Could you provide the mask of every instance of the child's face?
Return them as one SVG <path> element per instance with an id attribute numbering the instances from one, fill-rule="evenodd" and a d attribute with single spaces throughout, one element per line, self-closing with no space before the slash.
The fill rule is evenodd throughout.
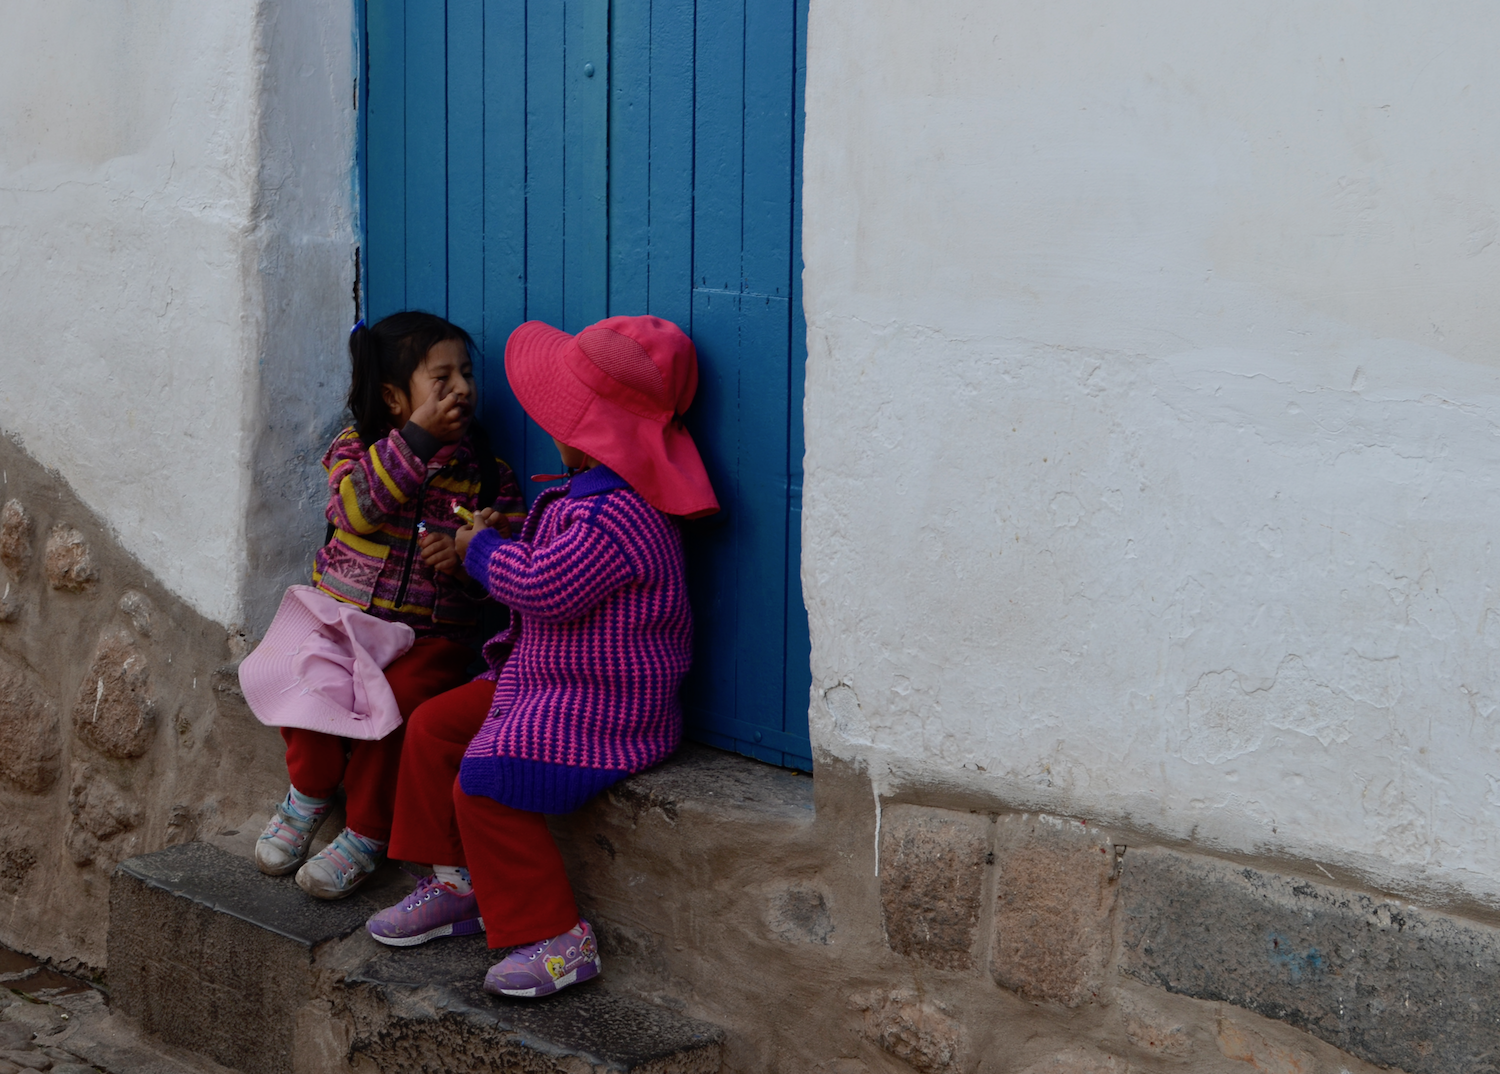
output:
<path id="1" fill-rule="evenodd" d="M 571 470 L 584 470 L 589 469 L 596 465 L 596 461 L 580 450 L 564 443 L 554 437 L 554 442 L 559 452 L 563 465 Z"/>
<path id="2" fill-rule="evenodd" d="M 403 392 L 391 385 L 384 385 L 384 396 L 393 418 L 394 427 L 399 428 L 430 400 L 446 400 L 452 395 L 466 425 L 472 416 L 476 394 L 472 365 L 465 345 L 460 340 L 445 340 L 433 346 L 411 377 L 407 391 Z"/>

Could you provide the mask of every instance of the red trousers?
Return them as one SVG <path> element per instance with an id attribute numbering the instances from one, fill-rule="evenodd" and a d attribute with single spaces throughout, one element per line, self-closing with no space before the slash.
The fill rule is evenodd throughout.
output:
<path id="1" fill-rule="evenodd" d="M 287 746 L 286 761 L 292 785 L 300 792 L 314 798 L 332 798 L 341 782 L 345 787 L 347 826 L 362 836 L 378 840 L 389 839 L 406 724 L 379 740 L 353 740 L 300 728 L 281 728 Z M 423 702 L 464 682 L 475 654 L 458 643 L 438 638 L 419 638 L 411 649 L 385 668 L 385 676 L 394 693 L 401 716 L 407 720 Z"/>
<path id="2" fill-rule="evenodd" d="M 491 948 L 506 947 L 551 938 L 573 927 L 580 918 L 560 855 L 542 814 L 516 810 L 484 796 L 469 796 L 462 791 L 457 778 L 464 751 L 490 710 L 495 684 L 478 680 L 449 691 L 419 706 L 408 720 L 396 796 L 396 811 L 388 854 L 394 858 L 426 864 L 468 866 Z"/>

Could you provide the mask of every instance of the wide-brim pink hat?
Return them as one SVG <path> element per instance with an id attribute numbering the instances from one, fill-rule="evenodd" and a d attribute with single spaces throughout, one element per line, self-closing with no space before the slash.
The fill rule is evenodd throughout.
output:
<path id="1" fill-rule="evenodd" d="M 720 507 L 693 439 L 680 420 L 697 390 L 696 351 L 690 339 L 672 322 L 652 316 L 616 316 L 597 323 L 573 336 L 537 320 L 524 323 L 513 332 L 506 345 L 505 366 L 510 387 L 529 416 L 554 438 L 585 453 L 617 472 L 651 505 L 668 514 L 695 518 L 716 512 Z"/>

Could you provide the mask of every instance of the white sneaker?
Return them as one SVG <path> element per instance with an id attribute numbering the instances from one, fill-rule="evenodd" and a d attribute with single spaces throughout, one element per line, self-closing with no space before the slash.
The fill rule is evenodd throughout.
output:
<path id="1" fill-rule="evenodd" d="M 310 818 L 304 818 L 291 809 L 285 800 L 277 806 L 275 814 L 257 841 L 255 853 L 256 863 L 261 872 L 273 876 L 284 876 L 296 870 L 302 865 L 314 835 L 328 814 L 326 810 Z"/>
<path id="2" fill-rule="evenodd" d="M 321 899 L 331 900 L 346 897 L 377 869 L 384 856 L 383 851 L 371 857 L 352 840 L 350 830 L 346 827 L 333 841 L 315 856 L 306 862 L 296 874 L 296 883 L 307 893 Z"/>

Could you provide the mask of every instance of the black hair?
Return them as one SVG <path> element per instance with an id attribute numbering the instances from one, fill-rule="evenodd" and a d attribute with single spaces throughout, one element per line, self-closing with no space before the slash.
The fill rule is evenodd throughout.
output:
<path id="1" fill-rule="evenodd" d="M 360 322 L 350 334 L 351 382 L 347 404 L 362 442 L 370 444 L 386 435 L 392 428 L 392 419 L 382 394 L 382 386 L 388 384 L 408 393 L 411 379 L 433 346 L 448 340 L 461 340 L 472 359 L 475 347 L 471 336 L 465 330 L 434 314 L 422 311 L 402 311 L 385 317 L 370 327 Z"/>

